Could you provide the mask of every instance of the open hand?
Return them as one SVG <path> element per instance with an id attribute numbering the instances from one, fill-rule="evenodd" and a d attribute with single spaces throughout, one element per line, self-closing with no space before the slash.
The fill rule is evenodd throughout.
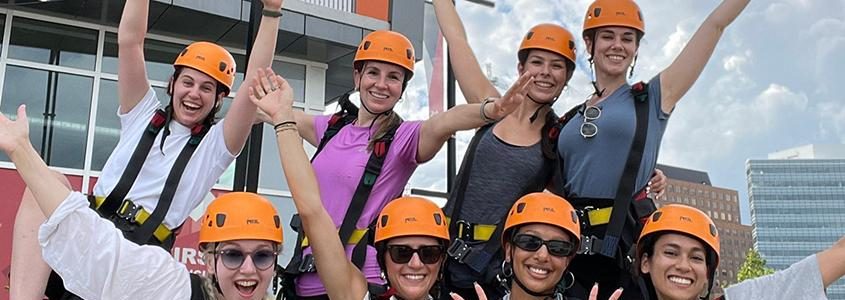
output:
<path id="1" fill-rule="evenodd" d="M 285 79 L 280 76 L 275 74 L 271 69 L 258 69 L 258 75 L 251 84 L 248 91 L 250 99 L 269 119 L 274 124 L 286 121 L 290 121 L 294 119 L 292 108 L 293 100 L 293 90 Z"/>
<path id="2" fill-rule="evenodd" d="M 652 197 L 656 200 L 661 198 L 665 194 L 666 188 L 668 184 L 667 182 L 667 178 L 663 172 L 663 171 L 659 169 L 655 169 L 654 174 L 647 184 L 646 190 L 649 195 L 655 195 Z"/>
<path id="3" fill-rule="evenodd" d="M 10 120 L 4 115 L 0 113 L 0 149 L 9 156 L 20 147 L 29 143 L 29 132 L 28 119 L 25 111 L 26 107 L 25 105 L 19 105 L 17 112 L 17 117 L 15 121 Z"/>

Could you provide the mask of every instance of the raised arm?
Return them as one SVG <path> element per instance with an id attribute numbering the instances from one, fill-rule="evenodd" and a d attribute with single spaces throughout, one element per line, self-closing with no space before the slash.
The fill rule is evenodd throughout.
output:
<path id="1" fill-rule="evenodd" d="M 144 41 L 146 33 L 149 10 L 149 0 L 126 0 L 118 29 L 118 83 L 119 113 L 124 114 L 132 110 L 147 92 L 150 86 L 147 77 L 144 61 Z"/>
<path id="2" fill-rule="evenodd" d="M 845 237 L 843 237 L 832 246 L 829 248 L 817 254 L 818 263 L 821 274 L 824 288 L 826 288 L 839 279 L 845 276 Z"/>
<path id="3" fill-rule="evenodd" d="M 479 103 L 484 99 L 488 97 L 500 97 L 500 94 L 484 74 L 468 42 L 464 27 L 454 5 L 451 0 L 434 0 L 433 2 L 439 27 L 448 45 L 448 50 L 451 64 L 463 95 L 468 103 Z"/>
<path id="4" fill-rule="evenodd" d="M 238 93 L 235 98 L 226 116 L 226 120 L 224 123 L 224 138 L 228 149 L 230 153 L 239 153 L 249 135 L 256 112 L 256 106 L 249 100 L 249 96 L 245 93 Z M 258 69 L 270 67 L 273 60 L 279 27 L 280 17 L 265 16 L 262 14 L 258 32 L 251 51 L 244 82 L 247 83 L 252 82 L 255 77 Z M 264 10 L 271 11 L 280 11 L 281 9 L 283 0 L 262 0 Z"/>
<path id="5" fill-rule="evenodd" d="M 502 98 L 487 104 L 470 104 L 460 105 L 441 113 L 435 115 L 423 122 L 420 131 L 420 135 L 416 158 L 418 162 L 423 162 L 433 158 L 448 138 L 458 131 L 471 129 L 479 127 L 486 123 L 485 117 L 494 120 L 499 120 L 514 111 L 524 100 L 528 85 L 534 80 L 530 73 L 525 72 L 513 85 Z"/>
<path id="6" fill-rule="evenodd" d="M 11 121 L 0 113 L 0 149 L 7 154 L 15 165 L 19 174 L 27 185 L 45 216 L 49 218 L 53 212 L 70 193 L 70 189 L 63 184 L 59 179 L 55 177 L 33 147 L 29 140 L 29 128 L 24 104 L 18 108 L 16 121 Z"/>
<path id="7" fill-rule="evenodd" d="M 331 299 L 362 299 L 367 292 L 367 282 L 365 277 L 346 257 L 344 248 L 337 236 L 337 230 L 330 216 L 322 204 L 315 174 L 302 145 L 302 140 L 297 131 L 297 126 L 292 123 L 294 116 L 292 107 L 293 97 L 292 89 L 282 77 L 274 74 L 261 72 L 261 81 L 254 80 L 249 91 L 250 100 L 266 112 L 276 112 L 268 115 L 275 124 L 280 124 L 276 129 L 278 148 L 285 176 L 306 235 L 309 239 L 318 273 Z"/>
<path id="8" fill-rule="evenodd" d="M 751 0 L 724 0 L 705 20 L 684 48 L 672 63 L 660 75 L 662 102 L 661 107 L 664 112 L 671 112 L 674 107 L 695 82 L 712 55 L 714 49 L 727 26 L 733 22 Z"/>

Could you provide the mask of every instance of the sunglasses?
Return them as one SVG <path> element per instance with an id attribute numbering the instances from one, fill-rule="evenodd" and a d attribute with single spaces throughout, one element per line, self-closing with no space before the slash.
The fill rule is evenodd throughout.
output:
<path id="1" fill-rule="evenodd" d="M 387 250 L 393 262 L 399 264 L 405 264 L 410 261 L 415 253 L 418 254 L 420 261 L 425 264 L 434 264 L 440 261 L 446 251 L 442 245 L 436 245 L 422 246 L 416 249 L 406 245 L 387 245 Z"/>
<path id="2" fill-rule="evenodd" d="M 601 115 L 601 109 L 596 106 L 585 106 L 582 112 L 584 116 L 584 121 L 581 126 L 580 131 L 582 137 L 586 138 L 590 138 L 594 137 L 597 133 L 598 129 L 593 121 L 597 120 Z"/>
<path id="3" fill-rule="evenodd" d="M 517 234 L 511 241 L 519 248 L 526 251 L 534 252 L 539 250 L 541 246 L 546 245 L 548 251 L 552 256 L 563 257 L 574 255 L 577 250 L 574 243 L 568 241 L 556 240 L 544 240 L 536 236 L 528 234 Z"/>
<path id="4" fill-rule="evenodd" d="M 253 265 L 260 270 L 265 270 L 275 265 L 277 256 L 277 252 L 269 250 L 261 250 L 251 253 L 246 253 L 240 250 L 234 249 L 227 249 L 225 250 L 221 250 L 216 252 L 218 259 L 220 259 L 225 267 L 232 270 L 238 269 L 242 266 L 247 256 L 251 257 Z"/>

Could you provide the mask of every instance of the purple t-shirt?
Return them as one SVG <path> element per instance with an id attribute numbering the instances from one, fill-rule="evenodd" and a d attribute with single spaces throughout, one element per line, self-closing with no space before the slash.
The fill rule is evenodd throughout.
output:
<path id="1" fill-rule="evenodd" d="M 361 127 L 350 124 L 341 129 L 330 141 L 312 163 L 320 189 L 320 194 L 323 204 L 337 227 L 341 224 L 370 156 L 367 146 L 370 136 L 376 132 L 375 128 Z M 405 121 L 397 129 L 380 174 L 374 185 L 369 198 L 357 223 L 355 228 L 365 228 L 370 225 L 384 206 L 390 201 L 400 196 L 411 175 L 418 165 L 416 158 L 421 121 Z M 296 293 L 301 296 L 312 296 L 326 294 L 325 289 L 316 273 L 303 273 L 296 281 Z M 372 247 L 368 247 L 365 265 L 362 272 L 370 282 L 383 284 L 376 258 L 376 250 Z M 329 116 L 316 116 L 314 120 L 316 137 L 322 138 L 328 126 Z M 346 245 L 346 253 L 351 259 L 352 245 Z M 303 250 L 303 255 L 312 253 L 310 247 Z"/>

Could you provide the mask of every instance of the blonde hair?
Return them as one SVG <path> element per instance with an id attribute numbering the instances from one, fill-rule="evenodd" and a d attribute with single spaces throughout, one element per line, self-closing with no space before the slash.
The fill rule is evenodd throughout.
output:
<path id="1" fill-rule="evenodd" d="M 202 292 L 205 300 L 225 300 L 225 297 L 220 293 L 211 276 L 217 275 L 215 273 L 210 275 L 204 275 L 200 276 L 202 280 Z M 214 265 L 215 263 L 213 253 L 217 243 L 200 244 L 200 250 L 203 254 L 203 260 L 206 265 Z M 261 299 L 268 300 L 274 300 L 274 295 L 268 293 Z M 281 289 L 278 293 L 282 293 Z"/>
<path id="2" fill-rule="evenodd" d="M 397 127 L 404 121 L 395 111 L 391 110 L 390 112 L 384 115 L 384 120 L 379 124 L 378 128 L 373 136 L 368 143 L 367 150 L 372 151 L 374 146 L 375 142 L 384 137 L 389 129 L 395 126 Z"/>

